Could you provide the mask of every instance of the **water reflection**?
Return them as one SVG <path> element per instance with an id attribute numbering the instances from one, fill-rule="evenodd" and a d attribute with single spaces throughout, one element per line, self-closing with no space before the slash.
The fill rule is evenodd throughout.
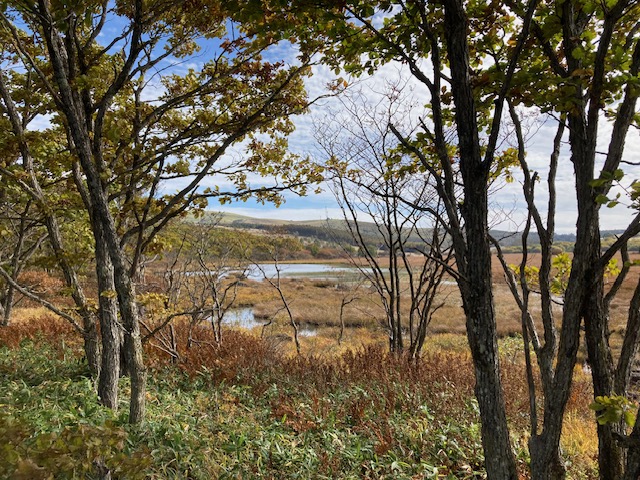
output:
<path id="1" fill-rule="evenodd" d="M 248 329 L 252 329 L 256 327 L 261 327 L 268 321 L 261 319 L 259 320 L 255 318 L 253 308 L 242 308 L 232 309 L 226 312 L 223 320 L 223 324 L 228 326 Z M 317 332 L 315 328 L 310 326 L 298 325 L 298 332 L 300 336 L 315 336 Z"/>
<path id="2" fill-rule="evenodd" d="M 338 278 L 342 274 L 348 272 L 354 273 L 358 270 L 351 267 L 343 267 L 325 264 L 305 263 L 298 263 L 294 264 L 279 264 L 280 276 L 286 278 L 301 276 L 302 277 L 311 277 L 327 279 L 328 278 Z M 266 278 L 275 278 L 278 272 L 274 264 L 258 264 L 249 268 L 246 274 L 247 278 L 256 281 L 260 281 Z"/>

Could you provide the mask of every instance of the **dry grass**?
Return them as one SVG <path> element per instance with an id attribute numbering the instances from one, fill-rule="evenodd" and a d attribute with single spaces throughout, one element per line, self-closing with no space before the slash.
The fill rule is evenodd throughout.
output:
<path id="1" fill-rule="evenodd" d="M 574 410 L 565 414 L 561 443 L 564 454 L 575 462 L 584 465 L 593 465 L 594 467 L 589 478 L 597 478 L 597 471 L 594 466 L 597 465 L 598 446 L 597 427 L 592 415 Z"/>
<path id="2" fill-rule="evenodd" d="M 377 300 L 375 292 L 370 289 L 360 289 L 356 292 L 351 291 L 347 287 L 322 280 L 300 279 L 282 279 L 281 287 L 296 321 L 302 325 L 331 327 L 340 325 L 339 317 L 340 307 L 344 297 L 350 299 L 354 294 L 358 299 L 346 306 L 344 310 L 344 322 L 347 327 L 367 327 L 374 328 L 384 324 L 384 311 Z M 244 286 L 240 288 L 237 300 L 238 306 L 253 306 L 256 317 L 268 319 L 275 317 L 278 313 L 282 313 L 282 302 L 277 293 L 268 283 L 247 281 Z"/>
<path id="3" fill-rule="evenodd" d="M 324 393 L 337 385 L 358 385 L 365 389 L 376 386 L 365 404 L 361 398 L 348 398 L 335 416 L 353 419 L 355 429 L 377 429 L 381 451 L 393 447 L 394 439 L 383 422 L 374 425 L 365 410 L 375 411 L 383 419 L 392 414 L 389 405 L 401 405 L 406 412 L 420 408 L 419 400 L 446 392 L 446 398 L 432 407 L 437 418 L 455 419 L 466 413 L 463 406 L 473 397 L 474 376 L 465 335 L 465 321 L 458 289 L 455 285 L 443 284 L 438 298 L 445 304 L 434 315 L 423 357 L 417 366 L 408 366 L 406 359 L 388 355 L 383 311 L 372 288 L 360 288 L 355 294 L 357 300 L 345 307 L 345 330 L 342 342 L 338 343 L 340 306 L 343 299 L 354 295 L 345 284 L 337 286 L 327 280 L 283 279 L 282 287 L 298 325 L 315 327 L 314 336 L 300 336 L 303 355 L 296 356 L 291 327 L 281 311 L 282 304 L 276 291 L 265 282 L 245 281 L 239 291 L 237 305 L 252 306 L 257 317 L 274 318 L 273 325 L 266 329 L 264 339 L 259 339 L 260 327 L 249 333 L 227 328 L 221 345 L 216 345 L 208 325 L 197 330 L 197 345 L 186 350 L 186 323 L 176 322 L 179 356 L 177 367 L 190 375 L 209 375 L 212 382 L 247 385 L 257 397 L 278 381 L 292 386 L 291 391 L 300 391 L 297 398 L 284 396 L 273 403 L 274 417 L 287 417 L 292 427 L 300 431 L 310 428 L 312 415 L 323 416 L 328 407 L 321 399 Z M 520 313 L 505 283 L 501 267 L 494 261 L 494 292 L 506 403 L 516 441 L 525 446 L 529 407 L 523 364 L 521 341 L 513 335 L 520 332 Z M 563 450 L 584 473 L 594 466 L 597 453 L 597 434 L 592 412 L 587 409 L 593 395 L 590 378 L 577 371 L 567 409 L 562 441 Z M 12 326 L 0 329 L 0 346 L 17 347 L 23 339 L 47 339 L 51 344 L 81 345 L 80 338 L 67 323 L 47 313 L 44 308 L 24 301 L 15 311 Z M 640 271 L 632 270 L 611 310 L 612 342 L 614 349 L 621 343 L 629 301 L 640 276 Z M 30 272 L 25 279 L 65 305 L 69 302 L 58 279 Z M 146 353 L 151 370 L 165 368 L 170 359 L 168 355 L 148 343 Z M 301 414 L 295 405 L 302 398 L 308 398 L 312 413 Z M 508 263 L 518 263 L 520 255 L 508 255 Z"/>
<path id="4" fill-rule="evenodd" d="M 11 348 L 16 348 L 23 340 L 44 340 L 53 345 L 64 344 L 81 345 L 82 341 L 81 338 L 68 322 L 47 313 L 32 317 L 27 320 L 26 313 L 22 312 L 16 317 L 20 318 L 8 326 L 0 328 L 0 347 L 5 346 Z"/>
<path id="5" fill-rule="evenodd" d="M 35 306 L 26 306 L 22 307 L 14 308 L 12 312 L 11 321 L 12 325 L 18 325 L 30 322 L 34 319 L 50 316 L 51 318 L 58 317 L 53 314 L 46 308 L 42 306 Z"/>
<path id="6" fill-rule="evenodd" d="M 273 419 L 285 421 L 287 427 L 298 433 L 317 432 L 319 418 L 346 419 L 352 432 L 375 435 L 377 453 L 381 455 L 393 449 L 402 449 L 399 431 L 394 427 L 399 412 L 415 413 L 423 410 L 426 404 L 432 418 L 427 428 L 451 426 L 446 440 L 463 444 L 471 441 L 469 448 L 481 448 L 461 430 L 455 425 L 478 423 L 468 408 L 474 386 L 473 368 L 464 337 L 453 333 L 431 336 L 422 359 L 416 364 L 409 364 L 406 358 L 387 354 L 384 334 L 373 333 L 367 328 L 349 330 L 342 345 L 336 345 L 337 329 L 324 328 L 314 337 L 303 338 L 303 355 L 293 355 L 291 342 L 279 343 L 272 338 L 260 339 L 253 334 L 236 330 L 227 330 L 221 345 L 215 344 L 210 327 L 203 326 L 195 331 L 196 343 L 187 350 L 187 331 L 185 322 L 176 324 L 175 330 L 180 357 L 174 367 L 191 376 L 208 379 L 213 385 L 245 385 L 257 401 L 277 385 L 279 393 L 270 403 Z M 573 463 L 582 473 L 594 465 L 595 440 L 593 415 L 587 408 L 592 396 L 588 378 L 578 373 L 567 410 L 567 419 L 563 439 L 563 447 Z M 525 378 L 517 338 L 501 339 L 502 372 L 507 408 L 515 441 L 520 445 L 526 445 L 528 409 Z M 52 344 L 71 343 L 79 338 L 65 322 L 48 317 L 38 317 L 0 330 L 0 346 L 17 347 L 24 338 L 45 339 Z M 146 359 L 153 376 L 162 376 L 171 359 L 166 353 L 147 343 Z"/>

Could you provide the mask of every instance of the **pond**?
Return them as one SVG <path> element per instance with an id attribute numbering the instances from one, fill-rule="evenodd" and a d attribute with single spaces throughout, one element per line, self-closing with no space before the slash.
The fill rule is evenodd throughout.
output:
<path id="1" fill-rule="evenodd" d="M 249 307 L 245 308 L 240 308 L 232 309 L 226 312 L 223 321 L 223 325 L 248 329 L 252 329 L 256 327 L 262 327 L 269 321 L 265 319 L 259 320 L 255 318 L 253 309 Z M 298 325 L 298 334 L 301 336 L 315 336 L 317 332 L 315 328 L 313 327 Z"/>
<path id="2" fill-rule="evenodd" d="M 356 274 L 359 271 L 353 267 L 344 267 L 327 264 L 305 263 L 284 263 L 277 265 L 280 272 L 280 278 L 287 278 L 298 277 L 307 278 L 330 279 L 338 278 L 342 275 L 348 273 Z M 249 267 L 246 275 L 249 280 L 261 281 L 265 278 L 274 279 L 277 275 L 276 265 L 269 263 L 259 264 Z"/>

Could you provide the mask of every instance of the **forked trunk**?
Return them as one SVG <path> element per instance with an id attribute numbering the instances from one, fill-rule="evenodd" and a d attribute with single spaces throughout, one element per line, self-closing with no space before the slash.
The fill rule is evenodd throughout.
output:
<path id="1" fill-rule="evenodd" d="M 469 74 L 468 22 L 463 2 L 459 0 L 445 0 L 446 37 L 451 73 L 460 158 L 460 167 L 464 188 L 464 199 L 461 209 L 464 220 L 465 246 L 455 242 L 456 258 L 461 275 L 459 283 L 466 319 L 467 336 L 473 359 L 476 379 L 475 392 L 479 407 L 482 427 L 482 439 L 487 475 L 489 479 L 517 480 L 517 471 L 511 445 L 506 416 L 506 409 L 501 385 L 495 316 L 492 291 L 491 254 L 488 233 L 488 164 L 482 160 L 474 95 Z"/>

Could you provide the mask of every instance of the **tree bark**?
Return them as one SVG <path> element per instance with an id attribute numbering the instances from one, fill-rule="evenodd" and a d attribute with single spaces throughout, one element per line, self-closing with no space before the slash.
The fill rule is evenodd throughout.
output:
<path id="1" fill-rule="evenodd" d="M 482 441 L 485 454 L 485 462 L 488 478 L 503 479 L 517 479 L 515 460 L 511 448 L 504 398 L 501 384 L 495 320 L 495 313 L 492 294 L 491 257 L 487 236 L 486 211 L 482 206 L 482 200 L 474 196 L 471 205 L 475 203 L 475 208 L 465 207 L 465 222 L 467 237 L 476 240 L 469 243 L 461 290 L 466 320 L 467 335 L 472 354 L 476 379 L 475 393 L 479 406 L 482 425 Z M 465 195 L 465 203 L 472 197 Z"/>
<path id="2" fill-rule="evenodd" d="M 636 422 L 632 431 L 629 437 L 630 446 L 627 454 L 625 475 L 622 477 L 622 480 L 637 480 L 640 476 L 640 422 Z M 637 413 L 637 417 L 640 418 L 640 408 Z"/>
<path id="3" fill-rule="evenodd" d="M 611 357 L 611 352 L 608 342 L 607 314 L 604 310 L 603 299 L 603 278 L 599 274 L 595 279 L 596 284 L 594 290 L 587 298 L 587 304 L 585 308 L 585 335 L 589 360 L 592 371 L 594 397 L 610 395 L 614 393 L 624 394 L 624 392 L 614 392 L 613 375 L 613 361 Z M 602 425 L 598 424 L 597 429 L 599 443 L 598 460 L 601 480 L 616 480 L 622 478 L 624 471 L 624 454 L 614 437 L 614 432 L 621 433 L 619 425 Z"/>
<path id="4" fill-rule="evenodd" d="M 0 306 L 0 315 L 2 318 L 2 326 L 8 326 L 10 322 L 13 307 L 14 289 L 11 285 L 6 285 L 6 292 L 2 299 Z"/>
<path id="5" fill-rule="evenodd" d="M 446 37 L 452 80 L 451 84 L 455 107 L 461 170 L 464 187 L 464 202 L 461 209 L 465 223 L 466 249 L 462 252 L 456 251 L 456 257 L 461 274 L 459 282 L 466 319 L 467 336 L 472 354 L 476 378 L 475 391 L 479 406 L 482 426 L 482 438 L 487 476 L 491 479 L 517 479 L 517 471 L 509 436 L 504 398 L 501 386 L 495 317 L 492 289 L 491 258 L 487 219 L 488 211 L 488 178 L 489 166 L 482 161 L 475 104 L 470 76 L 469 53 L 467 42 L 467 20 L 462 0 L 445 0 L 445 17 Z"/>
<path id="6" fill-rule="evenodd" d="M 533 436 L 529 440 L 531 480 L 563 480 L 566 476 L 566 470 L 563 462 L 556 442 L 550 440 L 551 436 L 544 432 L 542 434 Z"/>
<path id="7" fill-rule="evenodd" d="M 115 287 L 113 277 L 113 266 L 104 246 L 101 228 L 94 234 L 101 240 L 96 242 L 96 267 L 99 296 L 99 312 L 102 340 L 102 362 L 98 386 L 98 395 L 101 403 L 108 408 L 117 409 L 118 399 L 118 381 L 120 374 L 120 354 L 121 334 L 117 321 L 117 304 L 115 300 Z"/>

